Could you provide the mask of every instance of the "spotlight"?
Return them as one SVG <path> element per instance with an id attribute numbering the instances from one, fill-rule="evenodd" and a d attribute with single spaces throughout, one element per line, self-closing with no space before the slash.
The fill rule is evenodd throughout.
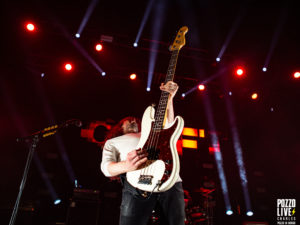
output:
<path id="1" fill-rule="evenodd" d="M 96 44 L 95 48 L 97 52 L 98 51 L 101 51 L 103 48 L 104 47 L 100 44 Z"/>
<path id="2" fill-rule="evenodd" d="M 35 30 L 35 28 L 34 24 L 30 23 L 27 23 L 26 25 L 26 29 L 31 32 Z"/>
<path id="3" fill-rule="evenodd" d="M 66 63 L 64 67 L 66 69 L 64 70 L 71 71 L 73 67 L 72 66 L 70 63 Z"/>
<path id="4" fill-rule="evenodd" d="M 264 67 L 263 66 L 262 71 L 266 72 L 268 70 L 266 69 L 268 68 Z"/>
<path id="5" fill-rule="evenodd" d="M 135 47 L 138 47 L 138 43 L 134 42 L 136 43 L 133 43 L 134 48 Z"/>
<path id="6" fill-rule="evenodd" d="M 258 94 L 257 93 L 253 93 L 251 96 L 252 99 L 255 100 L 258 98 Z"/>
<path id="7" fill-rule="evenodd" d="M 232 215 L 233 213 L 233 211 L 231 210 L 227 210 L 226 213 L 228 215 Z"/>
<path id="8" fill-rule="evenodd" d="M 253 212 L 251 211 L 249 211 L 245 214 L 248 216 L 253 216 Z"/>
<path id="9" fill-rule="evenodd" d="M 131 80 L 135 80 L 137 76 L 136 74 L 131 74 L 130 77 Z"/>
<path id="10" fill-rule="evenodd" d="M 232 96 L 232 92 L 231 91 L 228 93 L 231 97 Z"/>
<path id="11" fill-rule="evenodd" d="M 198 88 L 200 91 L 204 91 L 205 89 L 205 85 L 201 84 L 198 86 Z"/>
<path id="12" fill-rule="evenodd" d="M 186 96 L 185 93 L 182 93 L 181 97 L 182 96 L 184 98 Z"/>
<path id="13" fill-rule="evenodd" d="M 76 38 L 80 38 L 80 34 L 78 33 L 76 33 L 75 36 Z"/>
<path id="14" fill-rule="evenodd" d="M 61 199 L 56 199 L 54 202 L 55 205 L 57 205 L 61 203 Z"/>
<path id="15" fill-rule="evenodd" d="M 216 59 L 217 62 L 220 62 L 221 59 L 218 57 Z"/>
<path id="16" fill-rule="evenodd" d="M 103 71 L 101 74 L 103 75 L 101 76 L 105 76 L 106 74 L 107 73 Z"/>
<path id="17" fill-rule="evenodd" d="M 300 78 L 300 72 L 295 72 L 294 75 L 295 80 L 296 79 Z"/>
<path id="18" fill-rule="evenodd" d="M 244 74 L 244 70 L 242 68 L 238 68 L 237 70 L 236 68 L 236 75 L 238 76 L 242 76 Z"/>
<path id="19" fill-rule="evenodd" d="M 150 86 L 149 88 L 148 86 L 146 90 L 149 92 L 150 92 L 151 88 L 150 90 Z"/>
<path id="20" fill-rule="evenodd" d="M 44 73 L 41 73 L 41 74 L 42 79 L 45 75 Z"/>

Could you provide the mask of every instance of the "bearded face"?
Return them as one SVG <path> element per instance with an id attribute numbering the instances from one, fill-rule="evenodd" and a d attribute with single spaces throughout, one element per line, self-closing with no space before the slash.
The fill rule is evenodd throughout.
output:
<path id="1" fill-rule="evenodd" d="M 129 120 L 125 120 L 123 123 L 122 127 L 123 131 L 124 134 L 131 133 L 138 133 L 139 131 L 138 124 L 135 119 L 130 121 Z"/>

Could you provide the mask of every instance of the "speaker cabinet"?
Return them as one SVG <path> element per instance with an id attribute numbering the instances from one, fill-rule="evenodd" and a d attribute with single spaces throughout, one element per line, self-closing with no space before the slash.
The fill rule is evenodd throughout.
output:
<path id="1" fill-rule="evenodd" d="M 73 196 L 70 200 L 70 202 L 67 214 L 66 223 L 68 225 L 83 225 L 81 224 L 90 225 L 98 225 L 99 223 L 99 214 L 101 203 L 100 198 L 100 194 L 98 190 L 95 190 L 77 189 L 78 188 L 74 189 Z"/>

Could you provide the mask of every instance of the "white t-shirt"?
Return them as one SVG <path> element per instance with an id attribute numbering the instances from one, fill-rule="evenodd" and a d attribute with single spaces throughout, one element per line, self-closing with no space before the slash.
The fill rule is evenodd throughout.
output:
<path id="1" fill-rule="evenodd" d="M 133 150 L 135 150 L 140 138 L 141 133 L 130 133 L 120 136 L 107 140 L 103 148 L 101 167 L 101 171 L 103 172 L 105 176 L 111 177 L 112 176 L 108 171 L 107 167 L 109 163 L 114 162 L 125 161 L 128 153 Z"/>
<path id="2" fill-rule="evenodd" d="M 107 168 L 109 163 L 114 162 L 116 162 L 125 161 L 128 153 L 133 150 L 135 150 L 138 144 L 140 137 L 141 133 L 129 133 L 121 136 L 120 136 L 107 140 L 103 148 L 101 167 L 101 170 L 105 176 L 110 177 L 112 176 L 109 172 Z M 177 182 L 182 181 L 180 177 L 179 177 L 177 181 Z"/>

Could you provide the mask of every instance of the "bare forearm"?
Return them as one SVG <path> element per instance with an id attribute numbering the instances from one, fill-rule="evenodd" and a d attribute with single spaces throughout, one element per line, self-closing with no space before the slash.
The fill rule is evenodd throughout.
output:
<path id="1" fill-rule="evenodd" d="M 172 81 L 169 81 L 165 84 L 162 83 L 160 87 L 160 90 L 168 92 L 169 94 L 168 104 L 167 109 L 167 113 L 166 118 L 167 116 L 167 121 L 168 123 L 172 123 L 173 122 L 175 117 L 174 114 L 173 99 L 178 89 L 178 85 Z"/>
<path id="2" fill-rule="evenodd" d="M 128 153 L 125 161 L 115 162 L 111 162 L 107 165 L 107 169 L 110 175 L 113 176 L 117 176 L 121 174 L 129 172 L 135 170 L 142 164 L 146 162 L 147 160 L 148 153 L 144 150 L 140 149 L 138 150 L 134 150 Z"/>
<path id="3" fill-rule="evenodd" d="M 168 102 L 167 113 L 167 117 L 168 123 L 172 123 L 174 120 L 174 108 L 173 103 L 173 99 L 170 95 Z"/>
<path id="4" fill-rule="evenodd" d="M 108 164 L 107 169 L 110 175 L 113 176 L 117 176 L 124 173 L 128 172 L 127 165 L 126 167 L 126 163 L 125 161 L 122 161 L 118 162 L 110 162 L 112 163 Z"/>

